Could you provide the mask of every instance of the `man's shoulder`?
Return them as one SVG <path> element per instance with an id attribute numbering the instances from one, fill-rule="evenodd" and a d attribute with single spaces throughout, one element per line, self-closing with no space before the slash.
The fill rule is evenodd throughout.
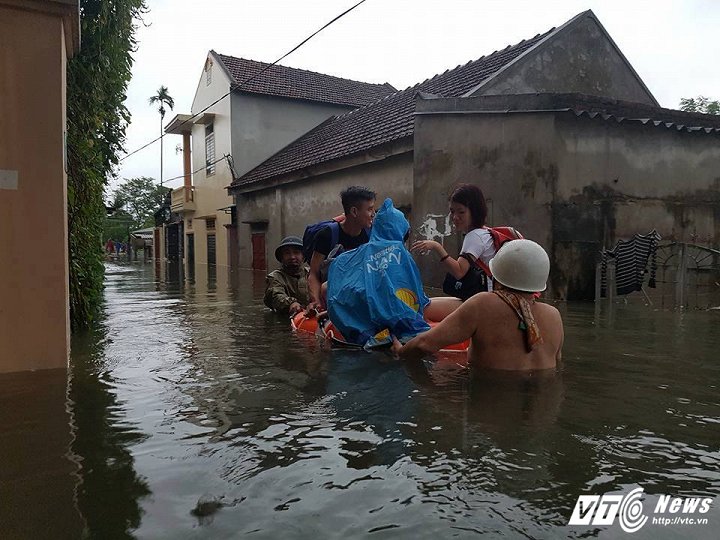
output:
<path id="1" fill-rule="evenodd" d="M 535 303 L 539 310 L 548 316 L 554 318 L 561 320 L 561 315 L 559 310 L 553 305 L 542 301 L 539 301 Z"/>
<path id="2" fill-rule="evenodd" d="M 282 279 L 286 277 L 287 275 L 281 268 L 272 271 L 268 273 L 267 278 L 270 279 Z"/>

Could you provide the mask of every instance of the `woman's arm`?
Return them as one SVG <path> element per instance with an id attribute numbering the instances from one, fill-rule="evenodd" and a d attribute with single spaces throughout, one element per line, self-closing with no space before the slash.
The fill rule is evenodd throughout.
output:
<path id="1" fill-rule="evenodd" d="M 457 259 L 451 257 L 440 243 L 432 240 L 423 240 L 414 242 L 411 248 L 411 252 L 415 252 L 424 253 L 430 251 L 436 252 L 440 258 L 440 263 L 447 272 L 457 279 L 460 279 L 466 275 L 470 267 L 470 263 L 462 256 Z"/>

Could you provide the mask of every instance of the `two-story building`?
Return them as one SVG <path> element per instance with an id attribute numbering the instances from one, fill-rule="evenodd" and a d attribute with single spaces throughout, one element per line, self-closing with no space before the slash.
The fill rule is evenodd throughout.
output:
<path id="1" fill-rule="evenodd" d="M 238 222 L 235 204 L 227 189 L 233 182 L 293 141 L 316 127 L 330 117 L 350 111 L 373 102 L 396 90 L 388 84 L 370 84 L 288 67 L 228 56 L 210 51 L 207 56 L 192 105 L 190 114 L 177 114 L 166 126 L 165 133 L 183 135 L 184 185 L 172 191 L 170 212 L 165 216 L 165 224 L 156 231 L 156 253 L 169 259 L 184 260 L 191 268 L 200 265 L 237 266 L 242 260 L 242 265 L 265 270 L 265 233 L 273 216 L 254 221 Z M 248 229 L 248 243 L 239 243 L 238 228 Z"/>

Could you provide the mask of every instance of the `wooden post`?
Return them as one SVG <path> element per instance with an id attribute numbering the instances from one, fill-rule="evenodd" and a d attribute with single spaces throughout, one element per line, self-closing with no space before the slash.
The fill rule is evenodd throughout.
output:
<path id="1" fill-rule="evenodd" d="M 601 300 L 602 296 L 601 287 L 601 283 L 602 263 L 598 262 L 596 266 L 595 287 L 595 302 L 596 304 Z"/>
<path id="2" fill-rule="evenodd" d="M 608 260 L 607 265 L 607 277 L 606 281 L 607 291 L 607 295 L 608 303 L 612 304 L 614 301 L 616 293 L 616 268 L 614 260 Z"/>

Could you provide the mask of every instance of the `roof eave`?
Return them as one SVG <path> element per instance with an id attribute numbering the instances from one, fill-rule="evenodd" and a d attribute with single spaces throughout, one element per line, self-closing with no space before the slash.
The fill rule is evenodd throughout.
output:
<path id="1" fill-rule="evenodd" d="M 296 182 L 371 163 L 376 162 L 413 151 L 413 136 L 406 136 L 351 155 L 344 156 L 334 159 L 259 180 L 244 184 L 240 182 L 227 187 L 229 196 L 265 190 Z"/>

